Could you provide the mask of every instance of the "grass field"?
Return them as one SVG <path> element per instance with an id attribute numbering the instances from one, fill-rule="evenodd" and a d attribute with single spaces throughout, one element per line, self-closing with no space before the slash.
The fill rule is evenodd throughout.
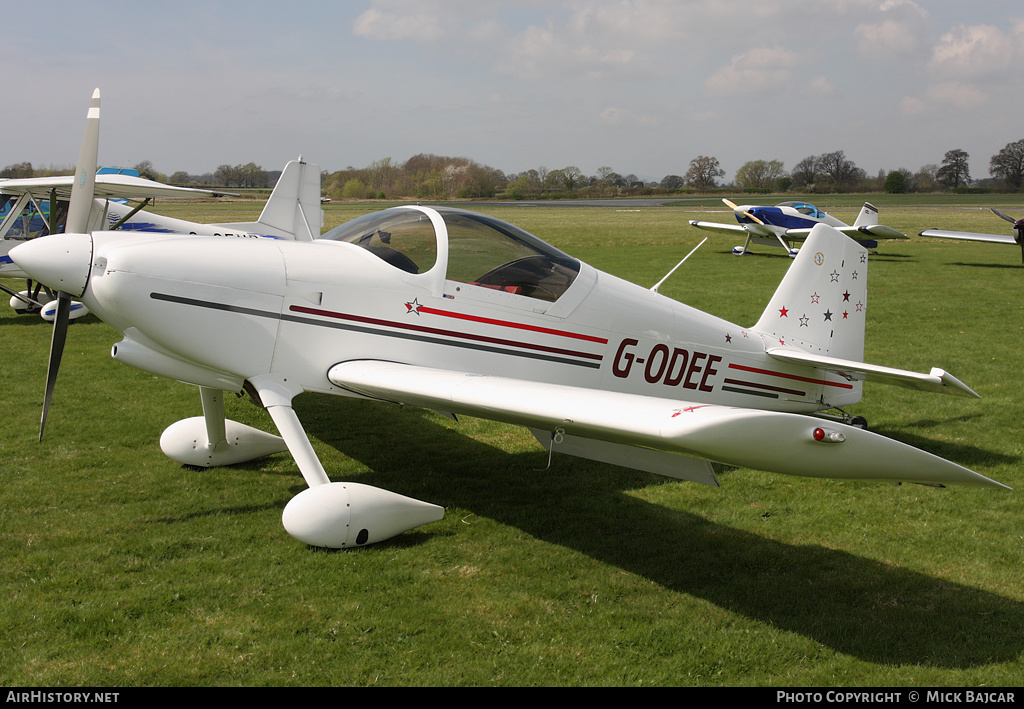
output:
<path id="1" fill-rule="evenodd" d="M 525 430 L 468 418 L 457 423 L 427 411 L 312 395 L 297 398 L 297 411 L 332 480 L 360 481 L 446 506 L 445 519 L 364 550 L 337 552 L 309 549 L 283 532 L 280 511 L 304 485 L 287 453 L 232 468 L 193 470 L 163 457 L 156 440 L 168 424 L 200 413 L 198 390 L 113 362 L 108 353 L 117 333 L 91 315 L 72 325 L 44 442 L 36 443 L 50 325 L 3 308 L 5 424 L 0 434 L 1 682 L 4 686 L 351 685 L 1020 686 L 1024 681 L 1024 511 L 1019 492 L 814 480 L 720 467 L 717 489 L 561 456 L 546 471 L 547 454 Z M 872 195 L 884 222 L 913 236 L 906 242 L 884 242 L 870 261 L 867 361 L 920 371 L 943 366 L 982 395 L 977 401 L 869 384 L 853 413 L 866 416 L 873 430 L 955 461 L 1019 490 L 1023 487 L 1024 268 L 1015 247 L 919 239 L 923 227 L 1009 232 L 984 206 L 1024 216 L 1015 197 L 897 197 Z M 686 224 L 692 218 L 732 220 L 717 198 L 660 208 L 484 207 L 602 269 L 650 287 L 706 235 Z M 790 262 L 778 248 L 736 259 L 728 253 L 738 240 L 714 236 L 660 289 L 662 293 L 746 326 L 755 322 Z M 158 210 L 202 221 L 251 221 L 261 204 L 161 204 Z M 229 417 L 273 431 L 268 414 L 243 399 L 228 401 Z M 852 222 L 862 197 L 818 197 L 813 202 Z M 328 204 L 328 227 L 380 205 Z"/>

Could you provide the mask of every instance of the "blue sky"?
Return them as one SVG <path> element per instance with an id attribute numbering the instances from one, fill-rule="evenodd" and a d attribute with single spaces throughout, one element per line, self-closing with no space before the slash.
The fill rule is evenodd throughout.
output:
<path id="1" fill-rule="evenodd" d="M 939 163 L 950 148 L 968 151 L 972 177 L 988 177 L 988 159 L 1006 144 L 1024 138 L 1024 96 L 1020 80 L 1024 45 L 1024 4 L 1010 0 L 760 0 L 748 1 L 580 0 L 485 2 L 474 0 L 221 1 L 1 1 L 5 31 L 0 53 L 8 80 L 0 167 L 27 160 L 38 166 L 73 164 L 92 88 L 103 92 L 100 162 L 126 166 L 148 159 L 163 173 L 212 171 L 220 164 L 256 163 L 275 170 L 300 154 L 330 172 L 387 158 L 399 163 L 420 152 L 467 157 L 509 173 L 573 165 L 592 175 L 603 165 L 651 180 L 685 172 L 692 157 L 716 156 L 730 178 L 749 159 L 780 159 L 787 170 L 808 155 L 841 150 L 867 173 Z"/>

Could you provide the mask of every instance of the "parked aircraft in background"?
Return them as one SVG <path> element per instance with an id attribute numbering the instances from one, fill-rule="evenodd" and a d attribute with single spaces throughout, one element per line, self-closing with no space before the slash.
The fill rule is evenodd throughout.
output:
<path id="1" fill-rule="evenodd" d="M 444 508 L 370 486 L 330 480 L 291 404 L 303 392 L 382 400 L 527 426 L 549 450 L 717 486 L 713 462 L 801 476 L 1006 487 L 967 468 L 856 426 L 842 408 L 860 401 L 864 379 L 971 397 L 975 392 L 941 369 L 918 373 L 863 363 L 867 293 L 868 251 L 825 223 L 814 227 L 758 322 L 750 328 L 733 324 L 592 268 L 513 225 L 485 215 L 445 207 L 403 206 L 361 216 L 313 240 L 231 239 L 184 235 L 137 235 L 88 229 L 91 186 L 83 183 L 72 195 L 66 233 L 29 241 L 10 252 L 15 264 L 59 292 L 41 424 L 42 435 L 66 338 L 68 305 L 75 296 L 124 337 L 111 350 L 116 360 L 199 387 L 204 415 L 173 423 L 161 436 L 162 451 L 180 463 L 208 467 L 238 463 L 288 449 L 308 486 L 287 504 L 281 518 L 288 533 L 313 546 L 360 547 L 441 518 Z M 225 419 L 224 392 L 246 393 L 268 410 L 280 437 Z M 85 146 L 98 129 L 98 95 L 88 123 Z M 90 174 L 96 151 L 83 148 L 78 168 Z"/>
<path id="2" fill-rule="evenodd" d="M 1024 219 L 1017 220 L 994 209 L 990 208 L 993 213 L 1004 220 L 1013 224 L 1013 235 L 953 231 L 937 229 L 929 229 L 919 232 L 921 236 L 1006 244 L 1016 244 L 1021 248 L 1022 256 L 1022 264 L 1024 264 Z"/>
<path id="3" fill-rule="evenodd" d="M 152 213 L 141 209 L 157 198 L 182 198 L 211 197 L 223 194 L 215 191 L 176 187 L 142 178 L 135 174 L 105 168 L 96 172 L 93 203 L 88 216 L 89 228 L 135 232 L 244 237 L 264 236 L 273 238 L 310 240 L 318 236 L 323 225 L 323 213 L 320 204 L 320 173 L 318 165 L 304 162 L 301 157 L 287 164 L 258 220 L 250 223 L 202 224 Z M 10 306 L 20 312 L 40 312 L 45 319 L 52 320 L 56 297 L 41 284 L 33 282 L 10 258 L 9 251 L 26 240 L 63 232 L 75 176 L 58 176 L 6 180 L 0 181 L 0 195 L 7 196 L 0 222 L 0 277 L 23 278 L 29 281 L 27 289 L 19 292 L 0 284 L 0 289 L 11 295 Z M 72 318 L 83 316 L 88 310 L 76 303 L 72 308 Z M 133 207 L 129 201 L 139 202 Z"/>
<path id="4" fill-rule="evenodd" d="M 691 220 L 690 224 L 695 227 L 720 233 L 745 234 L 746 238 L 744 245 L 735 247 L 733 253 L 740 256 L 748 252 L 751 243 L 768 246 L 782 246 L 791 257 L 796 255 L 797 249 L 795 245 L 803 242 L 809 235 L 812 228 L 818 224 L 830 225 L 868 248 L 876 248 L 878 239 L 907 239 L 906 235 L 892 228 L 878 224 L 878 210 L 868 202 L 864 204 L 853 226 L 848 225 L 811 204 L 797 201 L 784 202 L 774 206 L 739 205 L 727 199 L 721 200 L 733 210 L 738 224 Z"/>

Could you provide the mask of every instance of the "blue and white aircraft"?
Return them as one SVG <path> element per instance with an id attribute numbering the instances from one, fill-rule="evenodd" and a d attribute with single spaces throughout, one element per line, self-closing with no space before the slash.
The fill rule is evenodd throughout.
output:
<path id="1" fill-rule="evenodd" d="M 878 209 L 869 203 L 865 203 L 853 225 L 848 225 L 811 204 L 797 201 L 784 202 L 774 206 L 738 205 L 727 199 L 721 200 L 733 210 L 738 224 L 690 220 L 690 225 L 715 232 L 747 235 L 745 245 L 733 248 L 734 255 L 742 255 L 747 252 L 751 243 L 768 246 L 782 246 L 791 257 L 795 257 L 797 250 L 796 244 L 802 243 L 816 224 L 830 225 L 867 248 L 877 248 L 878 239 L 907 239 L 906 235 L 896 230 L 878 223 Z"/>

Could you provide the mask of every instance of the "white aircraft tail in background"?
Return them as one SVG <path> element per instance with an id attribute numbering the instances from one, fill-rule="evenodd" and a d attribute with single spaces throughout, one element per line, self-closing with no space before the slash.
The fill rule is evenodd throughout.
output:
<path id="1" fill-rule="evenodd" d="M 321 200 L 321 178 L 319 165 L 304 162 L 300 156 L 298 160 L 289 162 L 282 173 L 257 222 L 225 224 L 221 226 L 260 235 L 302 241 L 309 241 L 320 236 L 324 222 Z"/>
<path id="2" fill-rule="evenodd" d="M 863 227 L 872 227 L 879 225 L 878 213 L 878 209 L 871 204 L 866 202 L 862 207 L 853 225 L 858 228 Z"/>

